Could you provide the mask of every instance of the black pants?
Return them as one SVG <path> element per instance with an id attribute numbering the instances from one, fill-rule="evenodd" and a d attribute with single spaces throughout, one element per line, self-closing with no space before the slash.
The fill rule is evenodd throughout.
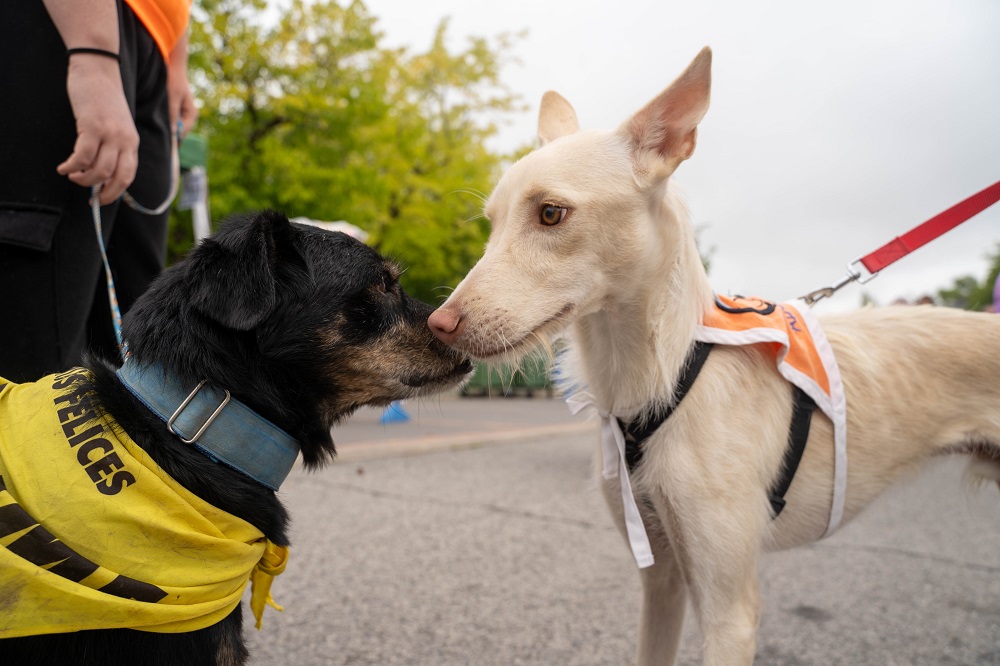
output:
<path id="1" fill-rule="evenodd" d="M 89 190 L 57 174 L 55 168 L 71 154 L 76 138 L 75 122 L 66 92 L 67 58 L 64 45 L 40 0 L 1 1 L 0 6 L 0 376 L 16 382 L 29 381 L 77 365 L 86 347 L 107 355 L 117 355 L 103 268 L 88 200 Z M 166 65 L 155 43 L 131 10 L 118 0 L 121 66 L 125 92 L 140 138 L 138 171 L 129 192 L 140 204 L 154 208 L 167 196 L 170 184 L 170 136 Z M 120 306 L 124 313 L 163 268 L 168 213 L 148 217 L 118 202 L 102 208 L 102 224 Z"/>

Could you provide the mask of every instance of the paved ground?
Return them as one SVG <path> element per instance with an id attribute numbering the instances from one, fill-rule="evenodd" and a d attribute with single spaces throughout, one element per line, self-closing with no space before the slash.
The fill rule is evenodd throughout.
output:
<path id="1" fill-rule="evenodd" d="M 383 410 L 361 409 L 346 423 L 333 429 L 339 461 L 417 454 L 440 450 L 472 448 L 485 444 L 588 432 L 593 429 L 584 417 L 572 417 L 562 400 L 542 398 L 460 398 L 451 393 L 430 400 L 408 402 L 402 407 L 412 420 L 380 425 Z"/>
<path id="2" fill-rule="evenodd" d="M 639 584 L 630 556 L 613 526 L 593 481 L 596 425 L 570 418 L 557 400 L 444 400 L 409 409 L 418 423 L 378 426 L 376 413 L 367 413 L 335 432 L 344 457 L 330 469 L 309 475 L 295 470 L 281 491 L 294 516 L 292 563 L 273 588 L 285 612 L 267 611 L 263 633 L 248 628 L 256 665 L 582 665 L 628 664 L 633 660 Z M 768 556 L 762 568 L 763 615 L 756 663 L 772 665 L 911 665 L 1000 664 L 1000 499 L 994 487 L 969 496 L 960 487 L 961 462 L 941 461 L 912 483 L 896 488 L 833 538 L 809 547 Z M 693 622 L 688 621 L 680 664 L 698 664 L 699 640 Z"/>

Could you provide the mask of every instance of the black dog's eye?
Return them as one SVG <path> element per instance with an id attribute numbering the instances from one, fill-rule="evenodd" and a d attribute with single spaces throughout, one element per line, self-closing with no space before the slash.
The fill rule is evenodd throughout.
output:
<path id="1" fill-rule="evenodd" d="M 389 276 L 384 276 L 381 280 L 374 285 L 374 289 L 381 294 L 392 294 L 396 292 L 397 288 L 397 283 Z"/>
<path id="2" fill-rule="evenodd" d="M 568 211 L 567 208 L 551 204 L 544 204 L 539 211 L 539 222 L 545 226 L 553 226 L 560 223 L 565 217 Z"/>

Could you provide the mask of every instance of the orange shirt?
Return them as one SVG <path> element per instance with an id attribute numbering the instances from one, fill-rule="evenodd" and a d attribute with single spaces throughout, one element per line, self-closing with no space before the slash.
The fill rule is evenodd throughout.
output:
<path id="1" fill-rule="evenodd" d="M 169 62 L 169 56 L 174 47 L 187 28 L 190 12 L 191 0 L 125 0 L 130 7 L 146 28 L 157 44 L 163 56 L 165 61 Z"/>

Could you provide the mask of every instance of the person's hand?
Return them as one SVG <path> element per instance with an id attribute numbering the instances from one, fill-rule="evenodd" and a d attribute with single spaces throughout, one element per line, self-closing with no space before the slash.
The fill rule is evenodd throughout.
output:
<path id="1" fill-rule="evenodd" d="M 198 116 L 198 112 L 188 78 L 186 68 L 178 67 L 171 67 L 168 71 L 168 80 L 167 87 L 171 128 L 176 129 L 179 120 L 182 125 L 178 140 L 182 139 L 192 128 Z"/>
<path id="2" fill-rule="evenodd" d="M 85 187 L 102 184 L 100 200 L 103 206 L 118 199 L 133 181 L 138 163 L 139 136 L 125 97 L 119 66 L 115 60 L 97 55 L 80 54 L 70 57 L 67 78 L 67 91 L 76 122 L 77 137 L 72 154 L 57 167 L 57 172 L 68 177 L 72 182 Z"/>

